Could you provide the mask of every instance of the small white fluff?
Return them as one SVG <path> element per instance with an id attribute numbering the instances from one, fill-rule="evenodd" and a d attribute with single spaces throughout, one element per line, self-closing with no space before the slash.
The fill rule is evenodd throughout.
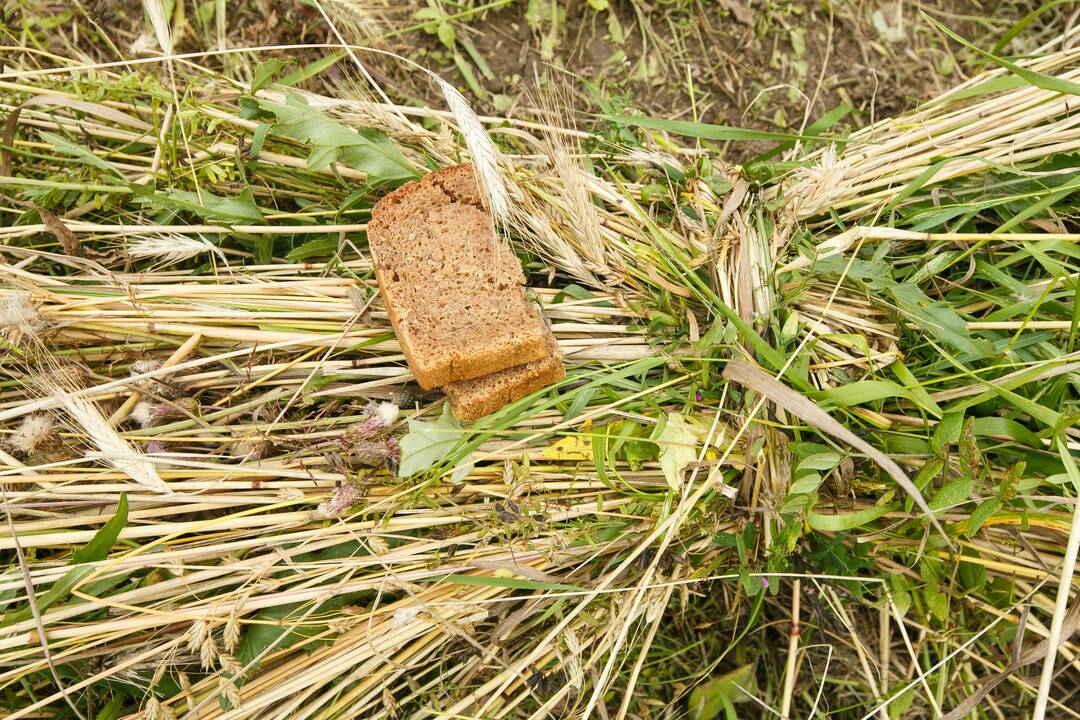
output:
<path id="1" fill-rule="evenodd" d="M 381 402 L 378 407 L 376 412 L 384 426 L 389 426 L 396 420 L 399 414 L 399 408 L 395 403 L 389 402 Z"/>
<path id="2" fill-rule="evenodd" d="M 17 338 L 23 335 L 33 335 L 42 327 L 44 323 L 29 293 L 20 291 L 6 293 L 0 301 L 0 330 L 7 330 Z"/>
<path id="3" fill-rule="evenodd" d="M 394 629 L 400 629 L 406 625 L 414 619 L 425 609 L 425 605 L 421 604 L 401 608 L 395 611 L 393 617 L 393 625 Z"/>
<path id="4" fill-rule="evenodd" d="M 130 413 L 130 419 L 136 422 L 140 427 L 145 428 L 151 425 L 157 416 L 154 405 L 146 401 L 139 401 Z"/>
<path id="5" fill-rule="evenodd" d="M 51 416 L 41 413 L 27 415 L 9 440 L 10 445 L 17 451 L 25 455 L 31 454 L 49 438 L 55 426 L 55 421 Z"/>

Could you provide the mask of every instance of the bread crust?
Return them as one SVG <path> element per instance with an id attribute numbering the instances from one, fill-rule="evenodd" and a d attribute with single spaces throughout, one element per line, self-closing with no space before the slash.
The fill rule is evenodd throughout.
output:
<path id="1" fill-rule="evenodd" d="M 450 401 L 452 414 L 461 422 L 468 423 L 495 412 L 506 404 L 516 401 L 562 379 L 565 375 L 562 355 L 552 336 L 547 343 L 547 354 L 544 358 L 503 370 L 488 376 L 448 384 L 443 389 Z"/>

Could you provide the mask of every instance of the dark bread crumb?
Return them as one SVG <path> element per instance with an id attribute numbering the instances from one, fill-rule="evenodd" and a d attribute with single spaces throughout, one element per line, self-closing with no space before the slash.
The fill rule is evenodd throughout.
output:
<path id="1" fill-rule="evenodd" d="M 425 390 L 490 374 L 545 357 L 548 332 L 544 321 L 527 297 L 520 263 L 505 241 L 495 236 L 490 216 L 484 208 L 471 165 L 460 165 L 429 174 L 392 192 L 374 206 L 367 233 L 376 277 L 389 316 L 416 380 Z"/>
<path id="2" fill-rule="evenodd" d="M 483 377 L 448 384 L 443 389 L 450 401 L 453 415 L 461 422 L 470 422 L 494 412 L 506 404 L 520 399 L 531 393 L 560 380 L 565 376 L 561 353 L 553 337 L 549 336 L 547 347 L 548 354 L 544 358 L 510 368 Z"/>

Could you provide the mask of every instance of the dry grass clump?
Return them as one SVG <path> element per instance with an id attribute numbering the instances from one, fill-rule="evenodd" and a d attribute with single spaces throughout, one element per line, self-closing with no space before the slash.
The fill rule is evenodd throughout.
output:
<path id="1" fill-rule="evenodd" d="M 0 208 L 5 358 L 0 387 L 4 505 L 12 527 L 0 540 L 10 564 L 0 578 L 0 700 L 11 718 L 89 715 L 197 718 L 464 717 L 652 717 L 753 702 L 794 718 L 834 709 L 856 718 L 954 714 L 986 679 L 1005 673 L 986 701 L 1001 718 L 1043 707 L 1070 717 L 1080 677 L 1074 613 L 1078 404 L 1070 102 L 1043 79 L 1068 80 L 1072 49 L 1025 62 L 1039 76 L 1001 85 L 994 70 L 912 115 L 751 167 L 727 167 L 701 150 L 614 146 L 584 132 L 526 120 L 475 121 L 470 132 L 495 141 L 515 212 L 510 226 L 569 367 L 568 379 L 463 429 L 441 414 L 442 398 L 414 386 L 377 296 L 363 234 L 372 202 L 421 170 L 475 153 L 453 121 L 468 114 L 292 90 L 206 77 L 193 59 L 172 58 L 176 78 L 119 66 L 3 71 L 3 112 L 18 111 L 0 188 L 20 202 Z M 73 381 L 34 386 L 45 363 Z M 1049 668 L 1040 678 L 1016 672 L 1023 665 Z"/>

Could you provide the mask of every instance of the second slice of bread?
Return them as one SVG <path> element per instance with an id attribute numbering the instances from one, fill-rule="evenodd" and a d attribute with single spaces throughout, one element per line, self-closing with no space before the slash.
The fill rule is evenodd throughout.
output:
<path id="1" fill-rule="evenodd" d="M 380 290 L 406 359 L 418 383 L 426 389 L 480 377 L 546 357 L 548 329 L 526 294 L 520 263 L 505 241 L 495 236 L 490 215 L 482 205 L 472 165 L 459 165 L 432 173 L 389 194 L 375 205 L 368 228 L 369 247 Z"/>
<path id="2" fill-rule="evenodd" d="M 494 412 L 506 404 L 520 399 L 531 393 L 562 379 L 565 375 L 561 353 L 553 336 L 548 335 L 547 354 L 544 358 L 510 368 L 482 377 L 448 384 L 443 389 L 450 401 L 452 414 L 461 422 L 470 422 Z"/>

